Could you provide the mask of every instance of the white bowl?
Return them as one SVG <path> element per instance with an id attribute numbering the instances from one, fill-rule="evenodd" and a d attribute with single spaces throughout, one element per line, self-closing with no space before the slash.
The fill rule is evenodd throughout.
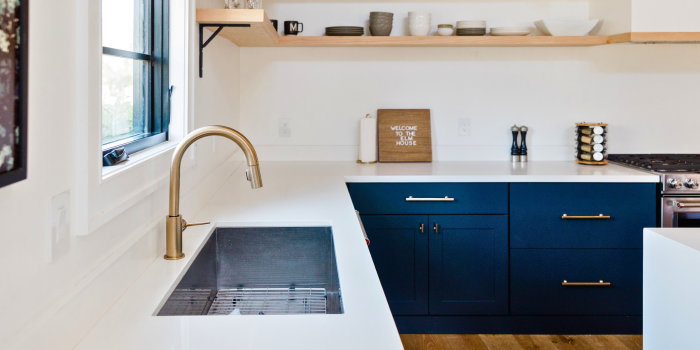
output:
<path id="1" fill-rule="evenodd" d="M 487 28 L 487 26 L 486 21 L 458 21 L 457 24 L 457 28 Z"/>
<path id="2" fill-rule="evenodd" d="M 429 20 L 409 20 L 409 25 L 412 24 L 429 24 L 432 22 Z"/>
<path id="3" fill-rule="evenodd" d="M 596 20 L 580 21 L 572 21 L 550 20 L 542 20 L 534 22 L 536 27 L 544 34 L 550 36 L 587 36 L 602 20 L 594 19 Z"/>
<path id="4" fill-rule="evenodd" d="M 411 36 L 427 36 L 430 32 L 431 27 L 429 26 L 415 25 L 409 25 L 409 32 Z"/>
<path id="5" fill-rule="evenodd" d="M 454 29 L 452 28 L 438 28 L 438 31 L 437 31 L 440 36 L 449 36 L 453 35 L 454 31 Z"/>
<path id="6" fill-rule="evenodd" d="M 408 14 L 410 16 L 418 16 L 420 15 L 429 16 L 432 14 L 428 12 L 418 11 L 409 11 Z"/>

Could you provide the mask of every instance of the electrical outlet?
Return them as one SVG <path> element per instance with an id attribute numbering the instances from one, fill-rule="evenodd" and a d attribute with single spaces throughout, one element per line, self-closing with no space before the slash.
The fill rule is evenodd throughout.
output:
<path id="1" fill-rule="evenodd" d="M 458 121 L 458 130 L 459 136 L 471 136 L 471 119 L 469 118 L 460 118 Z"/>
<path id="2" fill-rule="evenodd" d="M 46 253 L 46 262 L 52 262 L 67 254 L 70 247 L 70 192 L 68 190 L 52 197 L 50 207 L 50 226 L 47 232 Z"/>
<path id="3" fill-rule="evenodd" d="M 291 119 L 287 118 L 281 118 L 283 119 L 279 119 L 279 137 L 291 137 Z"/>

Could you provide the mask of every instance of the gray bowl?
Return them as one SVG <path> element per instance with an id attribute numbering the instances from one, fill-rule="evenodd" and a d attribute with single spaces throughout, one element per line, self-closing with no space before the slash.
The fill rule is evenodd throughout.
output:
<path id="1" fill-rule="evenodd" d="M 370 32 L 372 36 L 390 36 L 393 26 L 389 25 L 389 26 L 374 25 L 370 25 Z"/>

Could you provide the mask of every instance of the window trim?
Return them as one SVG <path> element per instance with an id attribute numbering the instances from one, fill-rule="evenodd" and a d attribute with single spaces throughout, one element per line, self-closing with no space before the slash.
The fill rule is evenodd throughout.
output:
<path id="1" fill-rule="evenodd" d="M 169 140 L 168 130 L 170 122 L 170 98 L 169 77 L 169 0 L 147 0 L 150 5 L 151 20 L 150 25 L 150 44 L 151 54 L 145 54 L 102 46 L 102 55 L 107 55 L 132 59 L 134 60 L 150 62 L 150 120 L 150 133 L 142 134 L 102 144 L 102 156 L 123 146 L 129 155 L 154 146 Z"/>

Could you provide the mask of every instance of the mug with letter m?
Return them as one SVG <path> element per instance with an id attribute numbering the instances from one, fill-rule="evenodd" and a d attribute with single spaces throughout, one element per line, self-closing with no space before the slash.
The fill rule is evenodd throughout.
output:
<path id="1" fill-rule="evenodd" d="M 303 32 L 303 23 L 301 23 L 297 21 L 285 21 L 284 24 L 284 31 L 285 35 L 296 35 Z"/>

